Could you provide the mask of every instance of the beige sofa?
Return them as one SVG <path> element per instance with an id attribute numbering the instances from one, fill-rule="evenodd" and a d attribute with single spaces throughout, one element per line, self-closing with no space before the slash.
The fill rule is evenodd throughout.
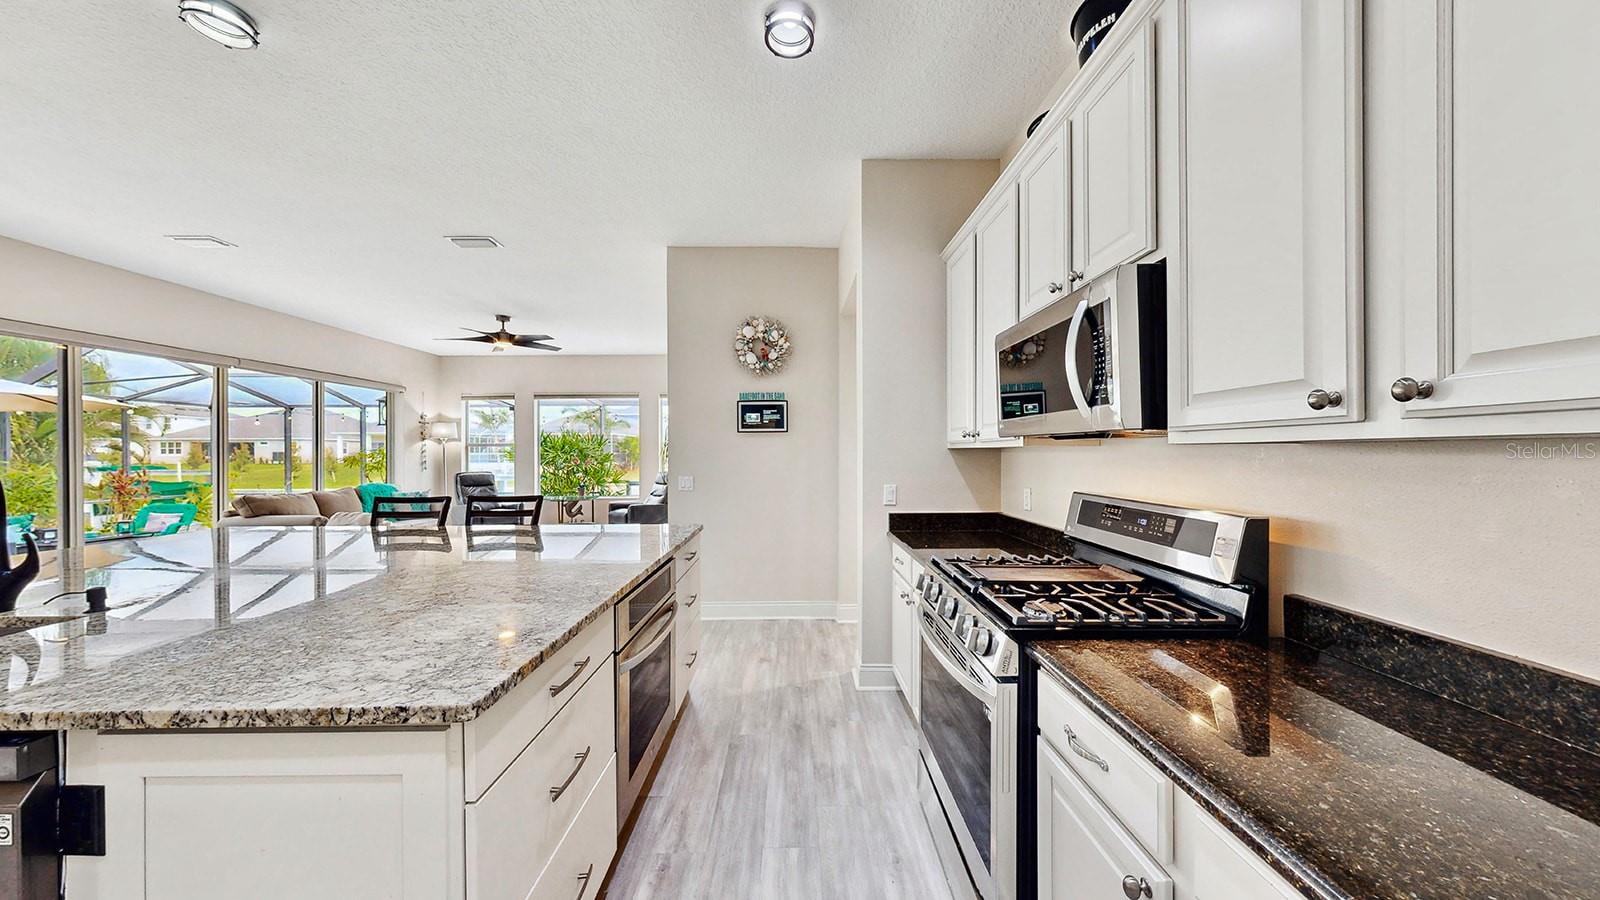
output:
<path id="1" fill-rule="evenodd" d="M 280 494 L 248 494 L 237 497 L 216 524 L 219 528 L 279 525 L 319 526 L 329 524 L 367 524 L 370 518 L 362 510 L 360 498 L 354 488 L 343 488 L 338 490 Z"/>

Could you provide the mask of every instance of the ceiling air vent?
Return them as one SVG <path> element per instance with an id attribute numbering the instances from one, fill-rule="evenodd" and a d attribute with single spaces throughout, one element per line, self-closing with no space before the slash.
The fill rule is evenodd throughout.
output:
<path id="1" fill-rule="evenodd" d="M 465 249 L 481 249 L 496 248 L 502 246 L 495 238 L 488 236 L 457 235 L 445 237 L 456 246 Z"/>
<path id="2" fill-rule="evenodd" d="M 164 235 L 168 238 L 182 245 L 197 248 L 232 248 L 236 245 L 211 235 Z"/>

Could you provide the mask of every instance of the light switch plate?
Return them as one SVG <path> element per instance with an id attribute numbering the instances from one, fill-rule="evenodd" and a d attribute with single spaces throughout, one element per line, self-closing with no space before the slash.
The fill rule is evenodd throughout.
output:
<path id="1" fill-rule="evenodd" d="M 1032 511 L 1032 495 L 1031 488 L 1023 487 L 1022 504 L 1023 511 Z"/>
<path id="2" fill-rule="evenodd" d="M 678 491 L 691 492 L 694 490 L 694 477 L 691 475 L 680 475 L 678 478 Z"/>
<path id="3" fill-rule="evenodd" d="M 893 484 L 885 484 L 883 487 L 883 506 L 894 506 L 897 502 L 897 485 Z"/>

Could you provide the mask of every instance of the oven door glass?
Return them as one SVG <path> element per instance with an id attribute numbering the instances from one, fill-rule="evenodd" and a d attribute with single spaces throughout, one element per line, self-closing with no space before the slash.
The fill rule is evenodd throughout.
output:
<path id="1" fill-rule="evenodd" d="M 943 799 L 958 810 L 962 822 L 981 856 L 984 869 L 991 872 L 991 736 L 990 703 L 976 695 L 966 678 L 951 671 L 951 662 L 946 659 L 947 649 L 936 650 L 931 644 L 939 639 L 929 634 L 925 625 L 920 644 L 920 675 L 921 731 L 952 796 Z M 957 670 L 964 664 L 956 662 Z"/>

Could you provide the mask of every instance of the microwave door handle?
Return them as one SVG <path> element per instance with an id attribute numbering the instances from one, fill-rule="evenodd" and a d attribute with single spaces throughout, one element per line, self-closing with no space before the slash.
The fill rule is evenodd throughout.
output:
<path id="1" fill-rule="evenodd" d="M 1068 380 L 1068 387 L 1078 410 L 1086 419 L 1091 415 L 1088 399 L 1083 390 L 1076 360 L 1076 350 L 1082 326 L 1089 304 L 1089 297 L 1086 295 L 1080 300 L 1073 313 L 1066 337 L 1064 352 L 1064 362 Z"/>

